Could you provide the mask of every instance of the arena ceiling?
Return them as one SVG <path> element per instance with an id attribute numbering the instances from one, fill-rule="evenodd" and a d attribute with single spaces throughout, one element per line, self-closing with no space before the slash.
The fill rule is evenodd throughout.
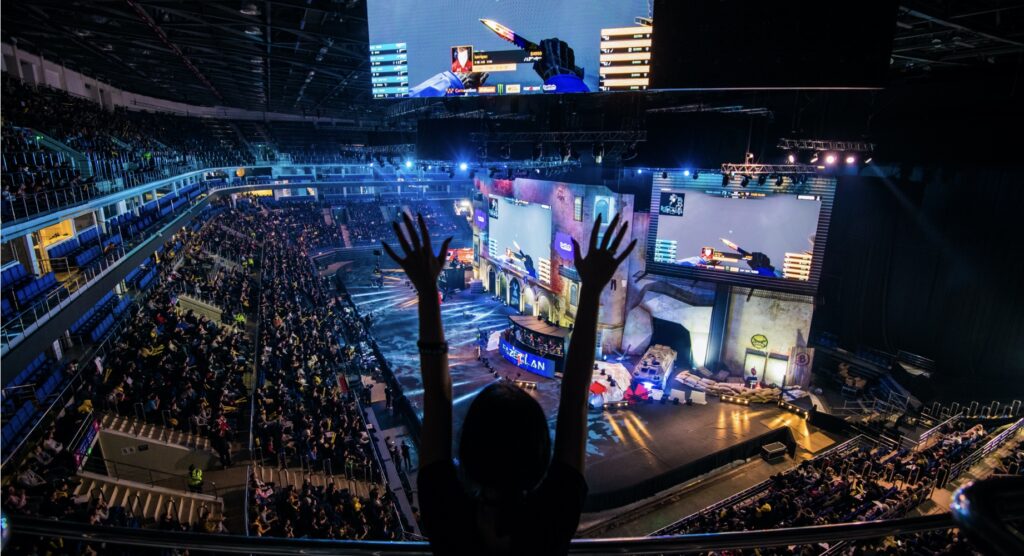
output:
<path id="1" fill-rule="evenodd" d="M 425 117 L 472 117 L 509 115 L 503 100 L 483 102 L 373 102 L 369 94 L 366 0 L 193 1 L 189 0 L 4 0 L 2 23 L 3 41 L 17 40 L 18 47 L 37 53 L 126 90 L 199 105 L 220 105 L 267 111 L 346 117 L 380 115 L 391 123 Z M 905 0 L 900 6 L 890 63 L 895 81 L 905 77 L 915 80 L 936 74 L 988 67 L 1008 61 L 1015 65 L 1024 51 L 1024 4 L 1000 0 L 944 1 Z M 658 105 L 675 103 L 663 95 L 642 102 Z"/>
<path id="2" fill-rule="evenodd" d="M 2 27 L 5 43 L 17 38 L 19 48 L 30 50 L 123 89 L 162 98 L 201 105 L 217 105 L 291 113 L 323 111 L 324 115 L 367 110 L 369 99 L 366 10 L 364 0 L 191 1 L 183 0 L 42 0 L 4 1 Z"/>

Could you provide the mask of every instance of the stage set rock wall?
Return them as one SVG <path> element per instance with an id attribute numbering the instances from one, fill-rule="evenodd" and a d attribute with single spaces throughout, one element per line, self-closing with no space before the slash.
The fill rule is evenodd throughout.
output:
<path id="1" fill-rule="evenodd" d="M 630 300 L 622 342 L 622 350 L 631 355 L 641 355 L 651 343 L 655 318 L 683 326 L 690 335 L 691 354 L 680 354 L 678 361 L 684 364 L 690 360 L 698 367 L 704 366 L 709 340 L 714 292 L 713 285 L 707 283 L 673 282 L 663 278 L 652 279 L 646 278 L 631 283 Z"/>
<path id="2" fill-rule="evenodd" d="M 794 346 L 806 347 L 814 308 L 813 297 L 760 290 L 756 289 L 748 302 L 749 288 L 732 287 L 723 351 L 722 361 L 734 375 L 742 372 L 748 347 L 754 349 L 751 339 L 758 335 L 768 340 L 767 352 L 789 356 Z"/>

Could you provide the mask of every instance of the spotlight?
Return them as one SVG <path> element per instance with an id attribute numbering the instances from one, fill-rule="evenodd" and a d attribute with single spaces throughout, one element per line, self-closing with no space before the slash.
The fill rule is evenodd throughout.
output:
<path id="1" fill-rule="evenodd" d="M 796 161 L 796 156 L 793 154 L 789 154 L 787 158 L 789 164 L 794 164 Z"/>
<path id="2" fill-rule="evenodd" d="M 778 175 L 776 179 L 775 184 L 776 187 L 780 187 L 783 185 L 784 181 L 784 177 L 782 175 Z"/>
<path id="3" fill-rule="evenodd" d="M 600 164 L 603 162 L 603 158 L 605 154 L 605 145 L 602 143 L 594 143 L 592 150 L 592 154 L 596 164 Z"/>
<path id="4" fill-rule="evenodd" d="M 643 173 L 643 169 L 641 168 L 642 169 L 637 169 L 637 174 L 641 174 Z"/>
<path id="5" fill-rule="evenodd" d="M 749 176 L 744 175 L 741 181 L 741 187 L 746 188 L 749 184 L 750 180 Z"/>
<path id="6" fill-rule="evenodd" d="M 667 179 L 668 177 L 668 175 L 666 171 L 663 171 L 661 174 L 661 178 L 663 179 Z"/>
<path id="7" fill-rule="evenodd" d="M 847 155 L 845 159 L 846 164 L 851 165 L 855 163 L 857 158 L 853 155 Z"/>
<path id="8" fill-rule="evenodd" d="M 864 160 L 864 164 L 869 164 L 874 160 L 872 159 L 874 158 L 870 157 Z"/>
<path id="9" fill-rule="evenodd" d="M 405 168 L 412 168 L 413 163 L 412 162 L 411 160 L 406 160 L 405 163 Z"/>
<path id="10" fill-rule="evenodd" d="M 504 143 L 500 148 L 499 154 L 501 158 L 507 160 L 511 158 L 512 152 L 512 147 L 511 143 Z"/>
<path id="11" fill-rule="evenodd" d="M 684 170 L 683 173 L 684 176 L 690 176 L 691 174 L 690 170 L 686 169 L 688 170 Z"/>
<path id="12" fill-rule="evenodd" d="M 692 179 L 694 180 L 698 180 L 700 175 L 699 171 L 694 171 L 692 174 Z"/>
<path id="13" fill-rule="evenodd" d="M 483 160 L 487 159 L 488 152 L 486 143 L 485 143 L 477 147 L 477 155 L 479 159 Z"/>
<path id="14" fill-rule="evenodd" d="M 832 165 L 836 162 L 837 158 L 836 154 L 830 153 L 826 155 L 825 160 L 826 165 Z"/>
<path id="15" fill-rule="evenodd" d="M 731 179 L 729 174 L 723 172 L 722 177 L 722 187 L 727 187 L 729 184 Z"/>
<path id="16" fill-rule="evenodd" d="M 544 148 L 543 143 L 538 143 L 533 147 L 532 158 L 534 160 L 539 160 L 543 158 L 544 154 Z"/>
<path id="17" fill-rule="evenodd" d="M 751 160 L 754 158 L 754 154 L 749 152 L 746 153 L 746 158 L 747 160 Z"/>
<path id="18" fill-rule="evenodd" d="M 812 157 L 809 162 L 812 164 L 816 163 L 818 161 L 819 157 L 818 153 L 814 153 L 812 156 Z"/>
<path id="19" fill-rule="evenodd" d="M 757 182 L 759 186 L 764 186 L 766 183 L 767 179 L 767 175 L 766 174 L 762 174 L 758 176 Z"/>
<path id="20" fill-rule="evenodd" d="M 540 168 L 536 168 L 535 171 L 538 175 L 539 174 L 541 173 L 541 169 Z"/>
<path id="21" fill-rule="evenodd" d="M 468 164 L 465 162 L 463 162 L 459 164 L 459 169 L 462 171 L 466 171 L 468 168 Z"/>

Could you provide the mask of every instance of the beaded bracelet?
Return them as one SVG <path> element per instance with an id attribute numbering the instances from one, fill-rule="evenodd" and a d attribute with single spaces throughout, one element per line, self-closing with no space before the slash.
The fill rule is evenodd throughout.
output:
<path id="1" fill-rule="evenodd" d="M 417 344 L 420 355 L 443 355 L 448 353 L 449 347 L 448 342 L 428 342 L 418 341 Z"/>

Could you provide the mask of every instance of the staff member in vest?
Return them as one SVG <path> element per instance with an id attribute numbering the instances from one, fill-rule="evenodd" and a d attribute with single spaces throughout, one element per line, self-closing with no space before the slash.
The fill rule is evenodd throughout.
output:
<path id="1" fill-rule="evenodd" d="M 194 465 L 189 465 L 189 489 L 194 492 L 201 493 L 203 489 L 203 471 Z"/>

